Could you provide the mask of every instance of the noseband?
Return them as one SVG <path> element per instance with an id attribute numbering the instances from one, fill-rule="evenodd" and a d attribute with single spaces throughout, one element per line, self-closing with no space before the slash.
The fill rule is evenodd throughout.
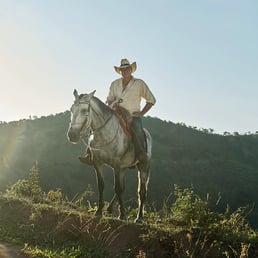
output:
<path id="1" fill-rule="evenodd" d="M 89 113 L 90 113 L 90 108 L 99 118 L 100 116 L 100 115 L 90 104 L 90 102 L 78 102 L 74 104 L 78 105 L 83 104 L 88 104 L 88 107 L 87 114 L 85 117 L 85 119 L 81 127 L 81 132 L 85 126 L 86 128 L 86 129 L 90 127 L 91 121 Z M 119 129 L 119 124 L 118 124 L 116 132 L 113 138 L 108 142 L 94 148 L 90 147 L 89 144 L 86 143 L 82 136 L 81 137 L 82 142 L 86 145 L 86 146 L 91 148 L 91 150 L 101 150 L 98 148 L 106 146 L 110 144 L 114 141 L 117 136 Z M 111 119 L 113 115 L 112 113 L 104 122 L 102 125 L 96 128 L 92 128 L 91 127 L 92 133 L 99 131 L 105 127 Z M 88 138 L 91 133 L 90 131 L 88 135 Z M 87 118 L 88 116 L 88 120 Z"/>
<path id="2" fill-rule="evenodd" d="M 85 116 L 85 118 L 80 128 L 80 132 L 83 131 L 84 127 L 86 127 L 86 129 L 89 128 L 90 124 L 90 122 L 88 118 L 89 118 L 90 104 L 89 102 L 83 102 L 75 101 L 74 105 L 77 106 L 79 106 L 81 104 L 88 104 L 88 108 L 87 113 Z M 75 123 L 72 125 L 76 125 L 81 123 Z M 86 124 L 87 122 L 87 126 Z"/>

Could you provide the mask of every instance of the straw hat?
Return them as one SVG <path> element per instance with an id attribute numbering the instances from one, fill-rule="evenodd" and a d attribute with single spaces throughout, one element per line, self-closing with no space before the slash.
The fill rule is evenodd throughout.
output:
<path id="1" fill-rule="evenodd" d="M 132 73 L 135 72 L 137 67 L 136 62 L 133 62 L 131 65 L 130 62 L 126 59 L 121 59 L 121 62 L 120 67 L 114 66 L 115 70 L 117 73 L 121 74 L 121 69 L 129 67 L 131 67 L 132 71 Z"/>

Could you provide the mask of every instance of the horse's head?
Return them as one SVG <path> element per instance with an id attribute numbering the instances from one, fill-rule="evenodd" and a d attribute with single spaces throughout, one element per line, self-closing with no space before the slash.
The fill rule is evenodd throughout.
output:
<path id="1" fill-rule="evenodd" d="M 80 138 L 80 136 L 84 134 L 91 124 L 90 113 L 90 102 L 92 98 L 94 95 L 95 91 L 92 92 L 88 94 L 83 94 L 79 95 L 76 89 L 73 93 L 74 94 L 75 100 L 70 110 L 71 114 L 71 121 L 69 126 L 68 133 L 67 133 L 69 141 L 75 143 L 79 142 Z"/>

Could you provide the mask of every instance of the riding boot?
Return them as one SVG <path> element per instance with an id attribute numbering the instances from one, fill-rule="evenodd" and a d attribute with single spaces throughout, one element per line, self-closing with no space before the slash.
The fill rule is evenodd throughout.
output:
<path id="1" fill-rule="evenodd" d="M 146 144 L 145 135 L 143 130 L 141 118 L 139 117 L 134 117 L 132 121 L 131 127 L 132 135 L 133 142 L 136 150 L 136 156 L 140 159 L 146 159 L 147 157 L 147 148 Z"/>
<path id="2" fill-rule="evenodd" d="M 84 156 L 80 156 L 79 159 L 82 163 L 85 163 L 89 165 L 93 165 L 92 155 L 90 150 L 91 149 L 87 148 L 86 153 Z"/>

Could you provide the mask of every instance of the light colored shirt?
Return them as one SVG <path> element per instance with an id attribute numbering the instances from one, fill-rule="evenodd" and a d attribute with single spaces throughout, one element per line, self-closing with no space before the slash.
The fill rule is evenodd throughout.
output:
<path id="1" fill-rule="evenodd" d="M 108 103 L 111 103 L 120 99 L 122 99 L 122 101 L 119 106 L 121 106 L 128 110 L 130 113 L 137 112 L 141 111 L 141 102 L 142 98 L 146 100 L 147 103 L 151 103 L 154 105 L 156 101 L 155 97 L 154 96 L 150 90 L 147 85 L 143 80 L 139 79 L 133 77 L 129 82 L 125 89 L 123 91 L 122 78 L 120 78 L 111 83 L 110 89 L 109 90 L 109 94 L 107 98 Z"/>

